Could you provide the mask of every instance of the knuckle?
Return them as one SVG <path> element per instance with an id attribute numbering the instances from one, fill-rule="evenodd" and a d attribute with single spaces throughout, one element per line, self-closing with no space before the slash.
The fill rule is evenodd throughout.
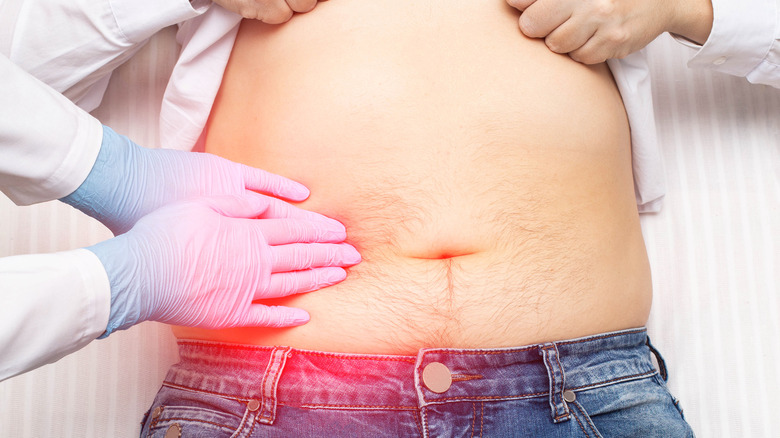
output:
<path id="1" fill-rule="evenodd" d="M 257 10 L 249 5 L 243 4 L 239 6 L 237 12 L 244 18 L 249 19 L 253 19 L 257 18 Z"/>
<path id="2" fill-rule="evenodd" d="M 616 6 L 613 0 L 599 0 L 594 3 L 593 8 L 594 8 L 593 12 L 597 15 L 601 17 L 609 17 L 613 15 L 616 10 Z"/>
<path id="3" fill-rule="evenodd" d="M 622 46 L 628 43 L 631 35 L 629 30 L 622 29 L 616 29 L 611 32 L 608 36 L 608 41 L 612 44 L 616 46 Z"/>

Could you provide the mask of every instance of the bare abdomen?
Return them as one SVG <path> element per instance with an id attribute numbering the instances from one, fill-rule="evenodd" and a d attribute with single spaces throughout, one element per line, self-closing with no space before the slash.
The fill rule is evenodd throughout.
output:
<path id="1" fill-rule="evenodd" d="M 313 315 L 310 324 L 295 329 L 177 330 L 178 336 L 324 350 L 375 353 L 409 353 L 423 347 L 499 347 L 573 337 L 645 324 L 649 309 L 650 278 L 633 195 L 628 125 L 622 103 L 606 66 L 586 67 L 548 51 L 540 42 L 526 39 L 516 30 L 516 14 L 499 3 L 475 0 L 416 2 L 341 0 L 326 3 L 278 28 L 248 21 L 242 25 L 208 128 L 207 151 L 296 179 L 311 188 L 312 196 L 300 206 L 341 220 L 364 259 L 342 284 L 321 291 L 272 302 L 305 308 Z"/>

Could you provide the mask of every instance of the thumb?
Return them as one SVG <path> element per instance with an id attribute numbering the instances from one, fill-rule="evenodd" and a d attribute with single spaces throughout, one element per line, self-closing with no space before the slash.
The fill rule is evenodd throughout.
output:
<path id="1" fill-rule="evenodd" d="M 255 218 L 260 216 L 269 208 L 270 200 L 265 196 L 251 192 L 247 192 L 243 195 L 237 196 L 214 196 L 195 199 L 199 202 L 209 207 L 216 212 L 226 217 L 237 218 Z"/>

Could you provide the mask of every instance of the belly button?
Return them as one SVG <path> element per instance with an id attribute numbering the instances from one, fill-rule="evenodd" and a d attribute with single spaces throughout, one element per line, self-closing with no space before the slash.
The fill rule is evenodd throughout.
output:
<path id="1" fill-rule="evenodd" d="M 411 258 L 425 260 L 443 260 L 452 259 L 458 257 L 462 257 L 478 253 L 475 251 L 465 251 L 463 252 L 433 252 L 429 255 L 414 255 L 408 256 Z"/>

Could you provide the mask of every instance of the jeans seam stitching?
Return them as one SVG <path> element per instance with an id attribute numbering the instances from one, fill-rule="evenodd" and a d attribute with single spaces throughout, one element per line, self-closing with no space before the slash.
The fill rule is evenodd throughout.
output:
<path id="1" fill-rule="evenodd" d="M 626 381 L 642 377 L 650 377 L 658 373 L 656 370 L 653 370 L 642 373 L 619 377 L 612 379 L 575 387 L 571 387 L 568 389 L 575 390 L 579 390 L 596 387 L 602 386 L 606 384 L 616 383 L 617 382 Z"/>
<path id="2" fill-rule="evenodd" d="M 164 381 L 162 386 L 171 388 L 189 391 L 197 393 L 212 395 L 241 402 L 248 402 L 249 398 L 238 397 L 218 392 L 200 389 L 172 383 L 173 382 Z"/>
<path id="3" fill-rule="evenodd" d="M 599 436 L 600 434 L 593 423 L 589 415 L 581 405 L 577 402 L 576 401 L 573 405 L 587 421 L 588 426 L 591 430 L 593 432 L 594 436 Z"/>

